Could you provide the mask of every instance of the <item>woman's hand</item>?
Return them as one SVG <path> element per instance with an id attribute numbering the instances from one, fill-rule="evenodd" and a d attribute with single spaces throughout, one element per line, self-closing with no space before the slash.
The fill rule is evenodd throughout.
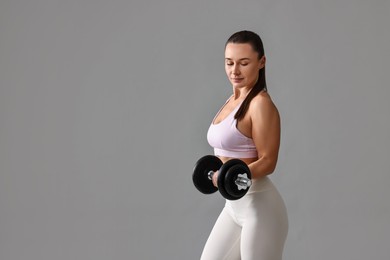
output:
<path id="1" fill-rule="evenodd" d="M 214 172 L 214 173 L 212 177 L 212 181 L 214 186 L 217 187 L 218 187 L 217 181 L 218 179 L 219 171 L 218 171 Z"/>

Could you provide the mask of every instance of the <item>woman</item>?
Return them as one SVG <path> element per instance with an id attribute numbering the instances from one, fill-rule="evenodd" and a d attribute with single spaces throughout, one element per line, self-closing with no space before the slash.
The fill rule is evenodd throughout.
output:
<path id="1" fill-rule="evenodd" d="M 247 164 L 251 172 L 253 183 L 248 192 L 244 197 L 238 200 L 226 200 L 225 206 L 215 224 L 204 248 L 201 259 L 206 260 L 235 259 L 281 260 L 288 229 L 288 222 L 285 204 L 278 191 L 267 176 L 273 172 L 276 166 L 280 141 L 280 120 L 278 111 L 267 92 L 265 77 L 265 65 L 266 61 L 262 41 L 258 35 L 249 31 L 241 31 L 232 35 L 228 40 L 225 46 L 225 68 L 227 76 L 233 87 L 233 94 L 217 114 L 213 120 L 207 134 L 208 142 L 214 149 L 214 153 L 224 162 L 234 158 L 239 158 Z M 213 184 L 217 186 L 218 171 L 213 176 Z"/>

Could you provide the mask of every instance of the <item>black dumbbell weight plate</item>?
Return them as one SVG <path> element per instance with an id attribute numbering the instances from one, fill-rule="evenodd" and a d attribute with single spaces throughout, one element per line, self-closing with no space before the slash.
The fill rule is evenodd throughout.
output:
<path id="1" fill-rule="evenodd" d="M 219 171 L 218 180 L 218 188 L 220 192 L 223 197 L 229 200 L 236 200 L 237 198 L 229 194 L 226 189 L 225 184 L 225 180 L 226 174 L 231 167 L 235 165 L 240 165 L 244 163 L 245 164 L 244 162 L 238 159 L 232 159 L 223 164 Z"/>
<path id="2" fill-rule="evenodd" d="M 235 199 L 230 199 L 232 200 L 236 200 L 241 198 L 248 192 L 249 188 L 239 190 L 237 185 L 235 184 L 235 180 L 237 179 L 239 174 L 247 174 L 248 178 L 252 178 L 251 177 L 249 169 L 246 164 L 238 164 L 231 167 L 230 167 L 225 176 L 225 189 L 228 194 Z"/>
<path id="3" fill-rule="evenodd" d="M 208 175 L 209 171 L 215 171 L 219 170 L 222 165 L 222 161 L 217 157 L 212 155 L 207 155 L 199 159 L 195 165 L 192 178 L 195 186 L 199 191 L 205 194 L 210 194 L 215 192 L 219 189 L 213 185 L 212 181 L 208 179 Z"/>

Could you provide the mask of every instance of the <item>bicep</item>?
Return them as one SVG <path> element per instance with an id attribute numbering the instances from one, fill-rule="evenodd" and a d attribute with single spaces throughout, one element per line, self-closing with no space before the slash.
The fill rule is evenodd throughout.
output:
<path id="1" fill-rule="evenodd" d="M 259 158 L 263 157 L 267 157 L 272 160 L 277 160 L 280 142 L 280 118 L 279 113 L 277 109 L 271 100 L 263 100 L 255 103 L 251 112 L 252 130 L 252 137 L 258 153 Z"/>

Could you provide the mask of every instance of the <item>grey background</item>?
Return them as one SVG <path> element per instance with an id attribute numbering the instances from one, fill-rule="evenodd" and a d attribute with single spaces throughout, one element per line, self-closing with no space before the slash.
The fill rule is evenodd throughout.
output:
<path id="1" fill-rule="evenodd" d="M 38 259 L 198 259 L 211 228 L 224 203 L 219 193 L 208 197 L 201 194 L 192 186 L 191 173 L 195 161 L 201 156 L 212 152 L 205 139 L 210 120 L 232 91 L 223 67 L 224 43 L 231 34 L 242 29 L 254 30 L 263 37 L 267 59 L 267 79 L 269 91 L 282 116 L 282 142 L 277 170 L 271 177 L 283 196 L 288 208 L 290 228 L 283 259 L 387 259 L 389 255 L 390 226 L 389 177 L 390 161 L 389 72 L 390 64 L 390 1 L 315 1 L 307 0 L 285 1 L 180 1 L 116 0 L 106 1 L 0 0 L 0 260 Z"/>

